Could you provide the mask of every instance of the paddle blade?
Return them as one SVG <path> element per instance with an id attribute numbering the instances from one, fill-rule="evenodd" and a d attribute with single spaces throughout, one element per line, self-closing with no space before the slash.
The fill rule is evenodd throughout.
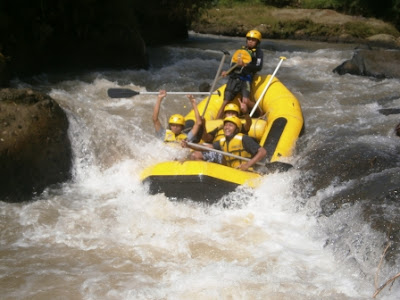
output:
<path id="1" fill-rule="evenodd" d="M 241 58 L 244 63 L 247 64 L 251 62 L 252 60 L 251 56 L 248 50 L 242 49 L 238 49 L 234 54 L 232 58 L 232 63 L 237 63 L 239 58 Z"/>
<path id="2" fill-rule="evenodd" d="M 130 89 L 120 88 L 112 88 L 108 89 L 107 93 L 110 98 L 129 98 L 136 95 L 140 94 L 140 93 Z"/>

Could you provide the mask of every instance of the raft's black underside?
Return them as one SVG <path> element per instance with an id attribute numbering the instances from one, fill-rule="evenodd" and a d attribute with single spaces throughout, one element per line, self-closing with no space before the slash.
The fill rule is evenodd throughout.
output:
<path id="1" fill-rule="evenodd" d="M 203 175 L 173 175 L 169 176 L 150 176 L 145 179 L 144 183 L 149 186 L 149 193 L 153 195 L 160 193 L 164 193 L 167 197 L 179 200 L 182 199 L 189 199 L 195 201 L 208 203 L 210 204 L 218 202 L 223 196 L 235 190 L 238 186 L 238 184 Z"/>

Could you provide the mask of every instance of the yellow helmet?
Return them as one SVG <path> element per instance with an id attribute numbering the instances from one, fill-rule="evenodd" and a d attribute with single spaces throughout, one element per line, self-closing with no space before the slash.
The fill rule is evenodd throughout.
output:
<path id="1" fill-rule="evenodd" d="M 184 126 L 185 124 L 185 120 L 183 116 L 179 114 L 175 114 L 173 115 L 169 118 L 169 122 L 167 123 L 172 124 L 176 124 Z"/>
<path id="2" fill-rule="evenodd" d="M 225 118 L 224 119 L 224 125 L 227 122 L 231 122 L 235 124 L 237 127 L 240 133 L 242 125 L 242 123 L 240 119 L 238 117 L 234 116 L 229 116 Z"/>
<path id="3" fill-rule="evenodd" d="M 234 103 L 228 103 L 224 108 L 224 112 L 229 111 L 234 111 L 238 113 L 239 114 L 240 114 L 240 110 L 238 106 Z"/>
<path id="4" fill-rule="evenodd" d="M 261 41 L 262 36 L 261 34 L 258 30 L 250 30 L 246 35 L 247 38 L 256 38 L 260 43 Z"/>

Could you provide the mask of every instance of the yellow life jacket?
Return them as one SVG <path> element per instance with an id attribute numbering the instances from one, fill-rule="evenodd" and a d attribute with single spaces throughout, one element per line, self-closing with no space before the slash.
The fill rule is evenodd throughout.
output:
<path id="1" fill-rule="evenodd" d="M 224 136 L 224 131 L 222 126 L 217 132 L 214 138 L 213 142 L 215 142 L 221 140 Z"/>
<path id="2" fill-rule="evenodd" d="M 251 158 L 251 154 L 249 153 L 244 149 L 242 141 L 243 135 L 242 133 L 237 133 L 228 143 L 225 136 L 219 140 L 220 146 L 222 150 L 222 151 L 246 158 Z M 224 156 L 227 164 L 229 166 L 235 168 L 239 166 L 243 163 L 243 160 L 236 158 L 228 156 Z"/>
<path id="3" fill-rule="evenodd" d="M 224 130 L 222 125 L 217 132 L 214 138 L 213 142 L 219 141 L 220 139 L 224 137 Z M 243 132 L 245 131 L 244 126 L 243 124 L 242 128 L 242 132 L 240 133 L 247 134 L 250 132 Z M 262 119 L 261 121 L 263 121 Z M 254 130 L 255 132 L 255 129 Z"/>
<path id="4" fill-rule="evenodd" d="M 178 134 L 180 135 L 175 135 L 170 129 L 166 129 L 165 135 L 164 142 L 175 142 L 185 140 L 187 137 L 187 135 L 183 133 Z"/>

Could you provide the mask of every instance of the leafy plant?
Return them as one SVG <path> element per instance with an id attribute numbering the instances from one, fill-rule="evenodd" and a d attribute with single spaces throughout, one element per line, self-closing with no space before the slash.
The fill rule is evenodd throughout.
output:
<path id="1" fill-rule="evenodd" d="M 339 0 L 304 0 L 302 1 L 301 2 L 301 6 L 302 8 L 315 9 L 337 9 L 341 7 L 342 6 L 341 2 L 343 1 Z"/>
<path id="2" fill-rule="evenodd" d="M 263 4 L 272 6 L 280 8 L 289 6 L 294 7 L 299 6 L 299 5 L 301 1 L 299 0 L 261 0 L 261 1 Z"/>

